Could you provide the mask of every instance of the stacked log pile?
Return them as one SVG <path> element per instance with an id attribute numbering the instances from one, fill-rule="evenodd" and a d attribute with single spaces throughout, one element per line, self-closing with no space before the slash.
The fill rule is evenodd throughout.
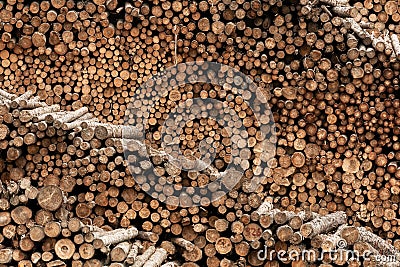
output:
<path id="1" fill-rule="evenodd" d="M 26 266 L 141 266 L 153 267 L 162 265 L 167 260 L 166 266 L 222 266 L 259 266 L 267 262 L 274 264 L 291 263 L 294 267 L 320 263 L 341 265 L 345 252 L 356 251 L 360 253 L 371 250 L 371 254 L 353 260 L 354 264 L 387 264 L 381 266 L 396 266 L 398 249 L 362 227 L 348 226 L 346 213 L 341 211 L 330 214 L 323 210 L 316 213 L 309 210 L 298 212 L 275 209 L 270 200 L 263 202 L 255 192 L 249 195 L 236 190 L 210 204 L 218 210 L 217 214 L 200 207 L 180 208 L 158 202 L 145 194 L 130 175 L 124 160 L 121 139 L 116 137 L 118 130 L 104 131 L 117 127 L 99 123 L 80 108 L 74 111 L 63 111 L 62 122 L 56 119 L 59 107 L 49 106 L 26 95 L 22 104 L 15 95 L 0 91 L 7 99 L 1 103 L 3 119 L 2 126 L 2 181 L 0 222 L 3 227 L 0 255 L 0 263 L 7 264 L 21 262 Z M 334 253 L 337 259 L 329 256 L 319 258 L 326 252 Z M 309 255 L 298 254 L 305 251 L 312 251 L 313 258 Z M 382 256 L 394 255 L 382 263 Z M 69 129 L 68 124 L 75 125 L 74 129 Z M 286 253 L 278 256 L 279 250 Z M 139 145 L 136 150 L 145 149 Z"/>
<path id="2" fill-rule="evenodd" d="M 83 1 L 62 0 L 40 1 L 7 0 L 0 3 L 0 117 L 1 225 L 3 229 L 0 238 L 7 260 L 11 254 L 13 267 L 19 259 L 24 264 L 58 266 L 55 244 L 60 240 L 73 240 L 77 253 L 67 260 L 59 259 L 66 264 L 96 265 L 100 262 L 83 259 L 79 249 L 81 245 L 96 247 L 93 258 L 108 264 L 104 247 L 84 239 L 88 230 L 71 231 L 67 225 L 70 220 L 111 230 L 135 226 L 139 232 L 152 232 L 140 251 L 147 260 L 162 246 L 171 256 L 166 259 L 192 266 L 262 265 L 254 257 L 264 243 L 286 250 L 292 245 L 309 247 L 309 242 L 293 244 L 288 236 L 298 239 L 310 230 L 300 224 L 315 217 L 299 218 L 292 213 L 308 210 L 323 216 L 345 212 L 351 235 L 347 237 L 336 228 L 310 237 L 313 245 L 320 237 L 337 243 L 339 234 L 352 249 L 373 246 L 378 256 L 392 253 L 394 249 L 377 247 L 382 241 L 352 240 L 359 232 L 368 237 L 362 227 L 369 227 L 382 238 L 390 240 L 397 250 L 399 237 L 400 147 L 398 138 L 400 121 L 399 78 L 399 11 L 396 1 L 294 1 L 290 0 L 248 1 L 107 1 L 103 0 Z M 121 139 L 125 113 L 129 105 L 142 97 L 137 88 L 153 74 L 175 64 L 196 60 L 208 60 L 235 67 L 250 77 L 264 91 L 272 110 L 277 130 L 277 157 L 267 163 L 273 169 L 255 192 L 250 193 L 239 186 L 217 201 L 204 201 L 204 207 L 179 207 L 163 204 L 158 194 L 152 198 L 146 194 L 146 181 L 139 185 L 127 168 Z M 159 127 L 174 104 L 190 97 L 220 98 L 220 91 L 211 85 L 198 84 L 175 90 L 151 110 L 151 141 L 158 141 Z M 223 139 L 223 132 L 213 120 L 187 122 L 181 144 L 186 156 L 197 146 L 195 135 L 202 134 L 205 140 Z M 267 196 L 272 196 L 275 205 L 301 222 L 296 229 L 279 216 L 275 220 L 284 222 L 278 227 L 267 228 L 269 217 L 253 215 Z M 155 145 L 151 158 L 161 176 L 169 177 L 174 170 L 164 163 L 169 157 Z M 222 171 L 230 156 L 230 143 L 221 141 L 215 149 L 219 156 L 215 168 Z M 128 244 L 111 244 L 119 259 L 135 246 L 130 239 Z M 194 186 L 210 182 L 210 175 L 183 177 Z M 133 141 L 132 148 L 139 160 L 149 146 Z M 252 240 L 261 225 L 261 231 L 272 230 L 271 240 Z M 250 116 L 240 98 L 234 97 L 234 108 Z M 177 253 L 171 253 L 173 245 L 161 241 L 172 239 Z M 159 249 L 156 258 L 164 258 L 166 253 Z M 134 126 L 130 131 L 132 139 L 138 135 Z M 258 162 L 250 157 L 249 167 Z M 180 185 L 180 177 L 173 181 Z M 258 130 L 250 126 L 249 132 Z"/>

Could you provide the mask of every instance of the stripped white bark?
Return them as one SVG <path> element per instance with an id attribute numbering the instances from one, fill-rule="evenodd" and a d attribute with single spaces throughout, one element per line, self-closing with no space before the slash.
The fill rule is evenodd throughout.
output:
<path id="1" fill-rule="evenodd" d="M 143 132 L 140 128 L 135 126 L 117 125 L 108 124 L 92 122 L 89 122 L 81 125 L 84 127 L 95 127 L 97 132 L 101 134 L 97 137 L 102 139 L 113 138 L 137 139 L 143 138 Z"/>
<path id="2" fill-rule="evenodd" d="M 357 242 L 358 241 L 366 242 L 370 244 L 380 252 L 381 254 L 386 255 L 396 255 L 396 257 L 400 255 L 400 252 L 392 245 L 386 241 L 382 238 L 367 230 L 366 228 L 362 227 L 357 227 L 358 233 L 359 233 Z"/>
<path id="3" fill-rule="evenodd" d="M 177 267 L 180 265 L 176 262 L 168 262 L 166 263 L 160 266 L 163 267 Z"/>
<path id="4" fill-rule="evenodd" d="M 12 94 L 11 94 L 2 89 L 0 89 L 0 96 L 1 96 L 9 100 L 12 100 L 16 98 L 16 95 Z"/>
<path id="5" fill-rule="evenodd" d="M 368 22 L 360 21 L 359 24 L 360 27 L 366 29 L 373 29 L 375 27 L 374 23 L 370 22 Z"/>
<path id="6" fill-rule="evenodd" d="M 64 116 L 58 119 L 54 122 L 54 126 L 57 128 L 61 128 L 62 124 L 65 123 L 71 122 L 83 116 L 84 115 L 89 111 L 87 107 L 83 107 L 75 111 L 69 112 Z"/>
<path id="7" fill-rule="evenodd" d="M 132 227 L 128 229 L 119 229 L 111 231 L 105 232 L 107 233 L 101 232 L 94 232 L 93 235 L 95 239 L 98 239 L 103 240 L 102 241 L 105 246 L 118 243 L 135 238 L 138 234 L 138 230 L 134 227 Z"/>
<path id="8" fill-rule="evenodd" d="M 131 248 L 131 243 L 130 243 L 126 241 L 118 244 L 111 250 L 110 254 L 111 260 L 117 262 L 121 262 L 125 260 Z"/>
<path id="9" fill-rule="evenodd" d="M 320 0 L 321 2 L 331 6 L 344 6 L 348 5 L 348 0 Z"/>
<path id="10" fill-rule="evenodd" d="M 369 33 L 369 37 L 372 41 L 372 45 L 375 50 L 379 52 L 383 52 L 385 49 L 385 43 L 384 39 L 380 36 L 377 38 L 370 34 Z"/>
<path id="11" fill-rule="evenodd" d="M 20 101 L 20 108 L 33 108 L 49 106 L 44 102 L 40 101 L 40 97 L 38 96 L 36 96 L 28 100 L 24 100 Z"/>
<path id="12" fill-rule="evenodd" d="M 29 100 L 28 99 L 32 97 L 33 92 L 29 90 L 30 91 L 27 91 L 23 94 L 13 100 L 10 105 L 12 109 L 13 108 L 17 108 L 20 105 L 21 101 Z"/>
<path id="13" fill-rule="evenodd" d="M 90 232 L 96 232 L 97 236 L 98 235 L 101 233 L 106 233 L 108 232 L 103 229 L 95 225 L 86 225 L 81 222 L 81 224 L 80 222 L 81 228 L 86 226 L 87 227 L 88 227 Z"/>
<path id="14" fill-rule="evenodd" d="M 342 17 L 353 17 L 355 15 L 356 11 L 357 10 L 353 7 L 347 6 L 334 6 L 333 8 L 332 6 L 332 11 L 338 15 Z"/>
<path id="15" fill-rule="evenodd" d="M 87 113 L 78 119 L 72 122 L 66 123 L 63 124 L 62 127 L 63 130 L 71 130 L 78 127 L 85 121 L 89 121 L 98 122 L 98 119 L 93 117 L 95 116 L 94 115 L 90 113 Z"/>
<path id="16" fill-rule="evenodd" d="M 272 203 L 268 201 L 264 201 L 258 208 L 255 212 L 260 215 L 265 214 L 273 209 L 273 205 Z"/>
<path id="17" fill-rule="evenodd" d="M 125 261 L 125 264 L 133 264 L 138 254 L 139 250 L 142 246 L 140 241 L 135 241 L 132 245 L 130 250 Z"/>
<path id="18" fill-rule="evenodd" d="M 362 39 L 366 39 L 369 35 L 356 21 L 352 18 L 346 18 L 342 20 L 344 21 L 343 22 L 345 26 L 345 27 L 350 28 L 353 32 L 357 34 L 358 37 Z"/>
<path id="19" fill-rule="evenodd" d="M 166 260 L 168 254 L 166 250 L 162 248 L 157 248 L 155 252 L 144 265 L 143 267 L 160 267 L 162 263 Z"/>
<path id="20" fill-rule="evenodd" d="M 142 255 L 137 256 L 133 265 L 130 265 L 130 267 L 142 267 L 150 257 L 154 254 L 155 250 L 155 248 L 154 246 L 150 246 Z"/>
<path id="21" fill-rule="evenodd" d="M 399 58 L 400 60 L 400 42 L 398 37 L 397 34 L 393 33 L 390 37 L 391 39 L 394 52 L 398 60 Z"/>
<path id="22" fill-rule="evenodd" d="M 336 228 L 341 225 L 346 223 L 347 219 L 347 216 L 345 212 L 341 211 L 340 211 L 338 212 L 337 212 L 320 217 L 302 225 L 300 229 L 301 234 L 306 238 L 311 238 L 319 234 L 326 233 Z"/>
<path id="23" fill-rule="evenodd" d="M 60 106 L 58 105 L 53 105 L 51 106 L 39 107 L 32 110 L 22 110 L 20 113 L 20 117 L 19 117 L 22 122 L 27 122 L 37 116 L 60 111 Z M 34 121 L 37 122 L 38 122 L 38 120 Z"/>

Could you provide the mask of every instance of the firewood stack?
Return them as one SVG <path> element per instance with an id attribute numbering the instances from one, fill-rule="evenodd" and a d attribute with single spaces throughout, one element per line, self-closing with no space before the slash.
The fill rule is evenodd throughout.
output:
<path id="1" fill-rule="evenodd" d="M 178 266 L 279 266 L 285 263 L 275 258 L 270 261 L 257 259 L 257 253 L 265 247 L 288 251 L 315 249 L 320 253 L 337 247 L 343 238 L 349 250 L 372 250 L 373 257 L 396 254 L 399 249 L 400 156 L 399 43 L 399 9 L 396 1 L 286 0 L 131 1 L 101 0 L 82 1 L 64 0 L 38 1 L 7 0 L 0 3 L 0 162 L 1 184 L 0 213 L 0 266 L 23 266 Z M 245 149 L 257 140 L 257 123 L 251 120 L 252 114 L 243 99 L 235 95 L 226 95 L 220 87 L 200 83 L 169 90 L 151 109 L 145 144 L 141 140 L 141 128 L 122 126 L 130 104 L 140 105 L 146 96 L 138 89 L 150 76 L 177 64 L 191 61 L 213 61 L 234 67 L 251 78 L 263 92 L 271 108 L 277 132 L 276 157 L 267 162 L 271 170 L 251 193 L 242 182 L 216 201 L 206 199 L 198 206 L 165 204 L 164 183 L 203 185 L 210 182 L 215 171 L 223 171 L 236 144 L 225 138 L 223 129 L 212 119 L 185 122 L 184 132 L 179 139 L 184 156 L 196 156 L 198 143 L 203 140 L 218 156 L 207 174 L 182 175 L 170 164 L 171 156 L 159 146 L 161 125 L 174 105 L 190 98 L 230 99 L 229 103 L 253 138 L 251 142 L 242 144 Z M 136 160 L 143 169 L 148 168 L 147 153 L 159 177 L 159 184 L 153 184 L 128 168 L 123 149 L 123 133 L 129 133 L 129 159 Z M 253 177 L 253 167 L 259 164 L 254 154 L 242 154 L 246 180 Z M 352 266 L 374 266 L 377 262 L 353 261 Z M 346 265 L 325 259 L 322 266 Z M 288 262 L 293 266 L 305 266 L 307 262 Z M 264 202 L 270 196 L 276 210 Z M 107 241 L 111 230 L 117 241 Z M 160 190 L 148 196 L 150 186 Z M 328 228 L 319 220 L 332 222 Z M 309 262 L 313 267 L 322 262 Z M 129 239 L 117 239 L 120 234 Z M 370 228 L 376 235 L 365 231 Z"/>

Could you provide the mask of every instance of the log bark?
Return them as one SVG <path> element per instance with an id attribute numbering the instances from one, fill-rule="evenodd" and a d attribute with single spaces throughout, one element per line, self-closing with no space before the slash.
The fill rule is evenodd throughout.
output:
<path id="1" fill-rule="evenodd" d="M 111 231 L 105 232 L 94 232 L 93 235 L 95 239 L 100 239 L 103 243 L 106 246 L 118 243 L 135 238 L 138 234 L 139 233 L 137 229 L 134 227 L 132 227 L 128 229 L 119 229 Z"/>
<path id="2" fill-rule="evenodd" d="M 343 212 L 334 212 L 336 213 L 329 214 L 313 220 L 301 226 L 300 231 L 303 237 L 307 238 L 311 238 L 319 234 L 328 232 L 343 224 L 345 224 L 347 220 L 347 215 Z"/>

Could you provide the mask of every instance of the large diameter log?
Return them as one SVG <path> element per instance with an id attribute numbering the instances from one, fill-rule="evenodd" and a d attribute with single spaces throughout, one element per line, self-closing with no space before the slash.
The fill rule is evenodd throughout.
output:
<path id="1" fill-rule="evenodd" d="M 122 242 L 115 246 L 111 251 L 110 256 L 111 260 L 117 262 L 121 262 L 125 260 L 126 259 L 131 247 L 131 245 L 129 242 L 125 241 L 126 242 Z"/>
<path id="2" fill-rule="evenodd" d="M 19 206 L 17 207 L 11 211 L 11 217 L 15 223 L 22 225 L 27 223 L 32 217 L 32 210 L 29 208 L 25 206 Z"/>
<path id="3" fill-rule="evenodd" d="M 193 262 L 197 262 L 197 261 L 201 260 L 202 256 L 202 250 L 196 246 L 195 246 L 193 250 L 191 251 L 189 251 L 185 250 L 182 255 L 185 259 L 187 261 Z"/>
<path id="4" fill-rule="evenodd" d="M 54 250 L 56 254 L 59 258 L 64 260 L 69 259 L 72 257 L 75 252 L 75 244 L 69 239 L 60 239 L 62 240 L 58 240 L 55 245 Z"/>
<path id="5" fill-rule="evenodd" d="M 49 185 L 42 188 L 39 192 L 37 198 L 39 205 L 44 209 L 51 211 L 55 211 L 60 208 L 63 202 L 63 195 L 61 189 L 58 187 L 53 185 Z"/>
<path id="6" fill-rule="evenodd" d="M 300 229 L 300 232 L 304 238 L 311 238 L 319 234 L 325 233 L 330 231 L 347 222 L 347 216 L 345 212 L 341 211 L 340 211 L 338 212 L 337 212 L 320 217 L 302 225 Z"/>
<path id="7" fill-rule="evenodd" d="M 12 260 L 13 250 L 9 248 L 5 248 L 7 249 L 0 249 L 0 264 L 7 264 L 11 262 Z"/>
<path id="8" fill-rule="evenodd" d="M 12 147 L 7 150 L 7 160 L 10 161 L 14 161 L 18 159 L 22 154 L 22 150 L 19 148 Z"/>
<path id="9" fill-rule="evenodd" d="M 276 231 L 277 236 L 281 241 L 285 242 L 290 241 L 294 233 L 293 229 L 289 226 L 288 225 L 285 225 L 278 227 L 277 232 Z"/>

